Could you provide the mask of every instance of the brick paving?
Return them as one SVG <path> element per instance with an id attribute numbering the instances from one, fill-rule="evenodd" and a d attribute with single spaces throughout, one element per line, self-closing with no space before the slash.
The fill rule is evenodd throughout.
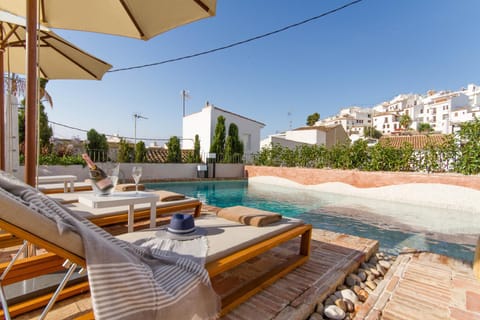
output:
<path id="1" fill-rule="evenodd" d="M 393 319 L 397 320 L 408 319 L 425 319 L 480 320 L 480 281 L 474 277 L 471 265 L 462 262 L 445 256 L 426 252 L 420 253 L 408 253 L 400 254 L 383 281 L 369 298 L 358 312 L 355 318 L 357 320 Z"/>

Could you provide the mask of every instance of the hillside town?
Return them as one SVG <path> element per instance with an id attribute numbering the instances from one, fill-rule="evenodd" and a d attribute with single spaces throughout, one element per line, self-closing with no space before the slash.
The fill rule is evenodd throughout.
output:
<path id="1" fill-rule="evenodd" d="M 450 134 L 459 130 L 459 125 L 480 116 L 480 87 L 474 84 L 470 84 L 465 88 L 455 91 L 439 91 L 429 90 L 425 95 L 415 94 L 400 94 L 389 101 L 382 102 L 370 108 L 364 108 L 357 106 L 342 108 L 336 115 L 318 120 L 314 125 L 299 128 L 269 136 L 260 143 L 263 148 L 273 143 L 277 143 L 286 147 L 292 147 L 299 143 L 316 144 L 328 146 L 349 139 L 353 142 L 359 139 L 367 138 L 365 128 L 373 128 L 386 137 L 408 134 L 428 133 L 439 134 Z M 344 133 L 339 132 L 338 126 L 343 128 Z"/>

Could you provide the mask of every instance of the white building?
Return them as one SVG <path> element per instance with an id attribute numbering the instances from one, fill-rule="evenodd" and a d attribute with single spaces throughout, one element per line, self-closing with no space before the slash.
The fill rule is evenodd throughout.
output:
<path id="1" fill-rule="evenodd" d="M 348 135 L 347 134 L 341 125 L 335 125 L 331 126 L 312 126 L 302 127 L 279 134 L 271 135 L 261 141 L 261 148 L 267 148 L 274 144 L 278 144 L 283 147 L 294 148 L 299 145 L 305 144 L 312 145 L 323 145 L 327 147 L 331 147 L 338 143 L 345 143 L 349 141 Z"/>
<path id="2" fill-rule="evenodd" d="M 475 107 L 476 107 L 480 106 L 480 87 L 474 84 L 469 84 L 466 89 L 462 89 L 461 92 L 462 93 L 466 95 L 468 97 L 470 106 Z"/>
<path id="3" fill-rule="evenodd" d="M 451 111 L 460 108 L 466 108 L 470 110 L 469 100 L 468 96 L 461 92 L 450 92 L 439 92 L 437 93 L 429 92 L 428 96 L 423 99 L 423 106 L 424 104 L 423 112 L 424 116 L 422 117 L 425 123 L 429 123 L 434 131 L 447 134 L 452 133 L 452 125 L 450 117 L 451 115 Z"/>
<path id="4" fill-rule="evenodd" d="M 356 134 L 363 133 L 363 128 L 366 126 L 372 126 L 372 109 L 353 106 L 355 107 L 350 107 L 341 109 L 338 115 L 320 120 L 316 122 L 315 126 L 327 126 L 342 125 L 343 129 L 349 134 Z"/>
<path id="5" fill-rule="evenodd" d="M 373 117 L 373 127 L 377 130 L 381 132 L 383 134 L 391 134 L 400 130 L 399 117 L 397 113 L 395 112 L 384 112 L 380 113 L 375 113 Z"/>
<path id="6" fill-rule="evenodd" d="M 257 153 L 260 149 L 260 130 L 265 127 L 265 124 L 214 106 L 207 102 L 204 108 L 199 112 L 188 115 L 183 117 L 182 140 L 182 149 L 193 149 L 195 136 L 198 134 L 200 142 L 200 152 L 203 157 L 210 151 L 210 147 L 213 139 L 218 117 L 222 115 L 225 119 L 226 134 L 228 135 L 229 124 L 233 123 L 238 126 L 239 137 L 243 143 L 245 160 L 249 161 L 251 155 Z"/>

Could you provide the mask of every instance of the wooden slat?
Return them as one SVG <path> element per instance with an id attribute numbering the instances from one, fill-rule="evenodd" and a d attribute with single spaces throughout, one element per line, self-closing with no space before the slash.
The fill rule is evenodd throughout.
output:
<path id="1" fill-rule="evenodd" d="M 17 282 L 33 278 L 50 273 L 58 271 L 63 269 L 62 264 L 66 260 L 52 253 L 48 253 L 37 256 L 20 259 L 13 265 L 2 282 L 3 285 L 8 285 Z M 8 263 L 0 263 L 0 273 L 2 273 L 8 265 Z"/>
<path id="2" fill-rule="evenodd" d="M 222 298 L 222 306 L 221 315 L 224 315 L 243 302 L 247 300 L 252 296 L 262 290 L 290 272 L 291 271 L 303 264 L 308 260 L 308 256 L 301 256 L 297 255 L 289 259 L 283 263 L 276 266 L 264 274 L 254 279 L 250 280 L 239 289 L 232 293 Z"/>
<path id="3" fill-rule="evenodd" d="M 9 233 L 2 233 L 4 234 L 0 234 L 0 248 L 8 248 L 22 244 L 23 240 Z"/>
<path id="4" fill-rule="evenodd" d="M 5 221 L 0 219 L 0 228 L 5 230 L 11 233 L 20 238 L 39 246 L 40 247 L 45 249 L 50 252 L 54 253 L 64 258 L 64 259 L 68 259 L 72 262 L 82 267 L 86 267 L 86 263 L 85 258 L 72 253 L 60 247 L 26 231 L 25 230 Z"/>
<path id="5" fill-rule="evenodd" d="M 9 311 L 10 315 L 14 317 L 30 311 L 32 311 L 43 307 L 47 305 L 53 293 L 49 293 L 14 305 L 9 307 Z M 88 292 L 89 288 L 88 281 L 87 281 L 64 288 L 58 297 L 56 301 L 60 301 L 74 296 Z M 3 310 L 0 310 L 0 316 L 3 318 L 4 314 Z"/>
<path id="6" fill-rule="evenodd" d="M 225 257 L 211 262 L 206 265 L 206 267 L 211 277 L 230 269 L 248 260 L 285 242 L 303 234 L 307 234 L 302 242 L 300 252 L 304 255 L 308 256 L 311 234 L 310 234 L 312 226 L 310 225 L 302 225 L 282 233 L 260 243 L 256 244 Z M 306 252 L 308 254 L 303 254 L 302 252 Z"/>

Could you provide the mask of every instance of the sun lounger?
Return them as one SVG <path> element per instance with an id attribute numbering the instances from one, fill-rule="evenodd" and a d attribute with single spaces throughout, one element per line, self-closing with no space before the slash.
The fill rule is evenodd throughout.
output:
<path id="1" fill-rule="evenodd" d="M 49 184 L 42 184 L 38 186 L 39 190 L 46 194 L 65 193 L 65 187 L 63 183 L 53 183 Z M 79 182 L 77 181 L 73 183 L 73 189 L 75 192 L 80 191 L 90 191 L 92 190 L 91 183 L 87 182 Z"/>
<path id="2" fill-rule="evenodd" d="M 64 205 L 73 211 L 97 225 L 101 227 L 115 224 L 128 222 L 128 208 L 124 206 L 98 209 L 87 206 L 78 202 L 79 195 L 91 193 L 93 191 L 81 191 L 79 192 L 73 192 L 48 194 L 48 197 Z M 199 217 L 201 212 L 202 202 L 196 198 L 186 197 L 184 199 L 171 201 L 161 201 L 157 202 L 156 211 L 157 217 L 168 214 L 182 211 L 193 210 L 194 217 Z M 0 248 L 6 248 L 12 246 L 21 244 L 21 240 L 14 236 L 8 233 L 0 234 Z M 150 218 L 150 208 L 149 204 L 140 204 L 135 206 L 134 219 L 138 220 Z M 159 191 L 155 191 L 159 193 L 160 197 L 169 195 L 169 192 Z"/>
<path id="3" fill-rule="evenodd" d="M 65 205 L 69 208 L 83 217 L 88 219 L 97 225 L 102 226 L 119 223 L 126 222 L 128 218 L 128 211 L 126 207 L 118 207 L 98 209 L 87 206 L 78 202 L 78 196 L 82 194 L 82 192 L 77 193 L 62 193 L 48 195 L 54 200 Z M 193 210 L 193 215 L 196 217 L 200 216 L 202 203 L 199 199 L 184 196 L 182 199 L 178 196 L 173 198 L 180 200 L 164 201 L 158 201 L 156 210 L 157 212 L 157 216 L 187 210 Z M 140 204 L 135 207 L 135 219 L 144 219 L 150 217 L 150 208 L 149 204 Z M 161 198 L 172 198 L 175 194 L 163 191 L 151 191 L 157 193 Z"/>
<path id="4" fill-rule="evenodd" d="M 119 251 L 128 250 L 128 245 L 125 250 L 123 242 L 119 242 L 102 230 L 80 217 L 76 218 L 70 214 L 66 214 L 62 206 L 40 194 L 40 206 L 47 205 L 46 211 L 50 218 L 35 211 L 26 203 L 12 197 L 0 188 L 0 227 L 16 236 L 48 250 L 50 254 L 35 257 L 35 264 L 24 261 L 7 268 L 9 272 L 3 279 L 2 284 L 7 284 L 37 276 L 44 266 L 49 266 L 49 272 L 59 268 L 58 256 L 62 257 L 79 266 L 86 267 L 89 263 L 89 282 L 98 283 L 93 277 L 92 270 L 97 264 L 91 265 L 91 253 L 88 248 L 93 246 L 100 252 L 106 255 L 110 250 Z M 303 263 L 308 259 L 310 247 L 311 225 L 306 225 L 300 220 L 284 218 L 279 222 L 260 228 L 245 225 L 213 216 L 207 216 L 196 219 L 196 225 L 208 230 L 207 238 L 209 243 L 209 251 L 206 261 L 206 269 L 211 278 L 279 245 L 295 238 L 301 237 L 298 254 L 292 256 L 280 265 L 262 275 L 257 279 L 253 279 L 247 283 L 240 289 L 222 298 L 222 312 L 225 313 L 252 295 Z M 152 236 L 157 231 L 151 231 L 136 232 L 121 236 L 120 239 L 131 241 Z M 81 236 L 67 227 L 61 232 L 65 224 L 73 225 L 88 240 L 82 240 Z M 131 282 L 131 291 L 135 293 L 135 282 Z M 85 235 L 84 225 L 88 226 L 89 230 Z M 103 248 L 105 241 L 108 248 Z M 203 301 L 195 301 L 201 305 Z M 114 263 L 118 267 L 122 264 Z"/>
<path id="5" fill-rule="evenodd" d="M 250 226 L 220 218 L 210 213 L 195 220 L 196 227 L 207 229 L 208 248 L 208 254 L 206 258 L 206 268 L 211 278 L 231 269 L 283 243 L 301 236 L 298 254 L 292 256 L 284 262 L 279 264 L 255 278 L 251 279 L 236 291 L 222 297 L 222 314 L 226 313 L 245 300 L 307 261 L 309 255 L 311 236 L 311 225 L 305 223 L 301 220 L 289 218 L 283 218 L 278 222 L 262 227 Z M 155 237 L 158 230 L 154 229 L 118 235 L 118 238 L 130 242 L 140 239 Z"/>
<path id="6" fill-rule="evenodd" d="M 50 184 L 59 183 L 59 182 L 63 183 L 63 192 L 74 192 L 74 184 L 77 179 L 77 176 L 71 175 L 52 175 L 48 176 L 41 176 L 37 177 L 37 181 L 39 185 L 43 184 L 47 184 L 47 186 Z"/>

